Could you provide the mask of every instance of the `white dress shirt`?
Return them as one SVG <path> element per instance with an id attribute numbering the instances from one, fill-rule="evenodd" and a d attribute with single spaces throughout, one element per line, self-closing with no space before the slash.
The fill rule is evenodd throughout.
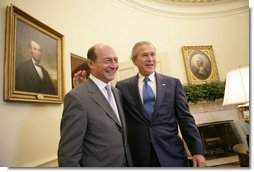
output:
<path id="1" fill-rule="evenodd" d="M 148 85 L 149 83 L 149 85 L 152 89 L 155 96 L 155 100 L 156 98 L 156 83 L 155 74 L 154 72 L 148 76 L 149 80 Z M 139 73 L 138 75 L 139 75 L 138 83 L 140 98 L 141 96 L 141 100 L 143 100 L 143 88 L 145 75 L 144 77 L 143 75 Z"/>
<path id="2" fill-rule="evenodd" d="M 36 63 L 35 60 L 32 58 L 33 63 L 37 72 L 39 75 L 41 79 L 42 81 L 44 76 L 43 75 L 42 69 L 40 65 L 36 65 L 37 61 Z"/>
<path id="3" fill-rule="evenodd" d="M 105 90 L 106 85 L 111 85 L 110 81 L 108 84 L 100 80 L 91 74 L 90 74 L 89 78 L 98 86 L 100 90 L 108 101 L 108 96 L 106 88 Z M 114 105 L 116 110 L 116 115 L 119 121 L 121 121 L 120 119 L 118 110 L 114 96 L 113 97 L 112 95 Z M 111 93 L 114 95 L 113 92 Z"/>

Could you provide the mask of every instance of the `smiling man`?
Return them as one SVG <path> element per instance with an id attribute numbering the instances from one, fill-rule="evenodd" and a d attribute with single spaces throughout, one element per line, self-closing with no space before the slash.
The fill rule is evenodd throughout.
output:
<path id="1" fill-rule="evenodd" d="M 188 104 L 179 79 L 160 74 L 155 72 L 156 66 L 156 49 L 149 41 L 143 41 L 135 44 L 132 50 L 132 54 L 131 58 L 134 65 L 138 68 L 139 72 L 137 75 L 118 82 L 116 86 L 121 92 L 123 96 L 123 104 L 126 118 L 128 134 L 128 139 L 134 166 L 141 167 L 187 167 L 189 166 L 186 154 L 182 140 L 179 136 L 178 127 L 179 126 L 182 135 L 193 157 L 192 158 L 194 167 L 204 167 L 205 163 L 204 152 L 201 139 L 193 117 L 189 111 Z"/>
<path id="2" fill-rule="evenodd" d="M 58 156 L 59 166 L 64 167 L 123 167 L 132 166 L 132 161 L 127 141 L 127 137 L 125 117 L 122 106 L 121 94 L 119 90 L 111 86 L 110 81 L 113 80 L 118 68 L 118 58 L 115 51 L 110 46 L 103 44 L 96 44 L 87 51 L 88 64 L 91 71 L 90 76 L 85 83 L 81 84 L 69 92 L 64 99 L 64 108 L 61 123 L 61 137 L 58 150 Z"/>

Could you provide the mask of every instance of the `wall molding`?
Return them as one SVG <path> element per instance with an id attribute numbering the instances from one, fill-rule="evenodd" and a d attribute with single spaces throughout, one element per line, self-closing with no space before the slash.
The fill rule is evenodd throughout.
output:
<path id="1" fill-rule="evenodd" d="M 214 1 L 214 3 L 212 3 L 213 1 L 206 2 L 202 3 L 203 1 L 190 1 L 193 2 L 198 2 L 200 3 L 195 3 L 195 5 L 191 4 L 189 0 L 187 4 L 184 0 L 181 4 L 179 0 L 177 3 L 171 3 L 160 0 L 118 0 L 124 4 L 136 9 L 150 14 L 157 15 L 170 18 L 185 18 L 183 19 L 189 18 L 193 19 L 194 18 L 201 18 L 199 19 L 209 18 L 220 17 L 242 13 L 247 13 L 249 10 L 249 5 L 247 0 L 225 0 L 220 3 L 217 2 L 219 1 Z"/>

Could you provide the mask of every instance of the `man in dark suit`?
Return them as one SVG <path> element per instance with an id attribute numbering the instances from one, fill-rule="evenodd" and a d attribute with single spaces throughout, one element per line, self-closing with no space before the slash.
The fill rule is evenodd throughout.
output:
<path id="1" fill-rule="evenodd" d="M 163 75 L 155 72 L 156 64 L 156 48 L 149 42 L 145 41 L 143 42 L 139 42 L 132 48 L 132 60 L 139 70 L 137 75 L 118 82 L 116 86 L 121 92 L 123 96 L 123 104 L 126 118 L 128 133 L 128 139 L 134 166 L 143 167 L 153 166 L 154 167 L 187 167 L 188 165 L 187 157 L 182 140 L 179 136 L 179 125 L 182 136 L 188 147 L 192 155 L 193 165 L 195 167 L 205 167 L 205 162 L 204 153 L 201 138 L 197 128 L 193 117 L 189 111 L 189 109 L 187 101 L 179 79 Z M 148 90 L 144 87 L 143 79 L 148 77 L 148 84 L 150 88 L 150 93 L 143 94 L 143 91 Z M 152 101 L 147 111 L 144 104 L 148 101 Z M 152 94 L 152 97 L 147 97 L 147 94 Z"/>
<path id="2" fill-rule="evenodd" d="M 41 49 L 40 45 L 36 42 L 32 40 L 30 43 L 30 48 L 29 50 L 32 56 L 31 60 L 26 61 L 19 65 L 16 71 L 15 82 L 15 90 L 19 91 L 23 91 L 36 93 L 53 94 L 57 94 L 57 93 L 53 85 L 52 80 L 49 75 L 47 71 L 40 65 L 41 57 Z"/>
<path id="3" fill-rule="evenodd" d="M 81 84 L 69 92 L 64 99 L 64 108 L 61 123 L 61 137 L 58 150 L 58 158 L 59 166 L 64 167 L 73 167 L 77 166 L 88 167 L 123 167 L 132 166 L 132 162 L 127 140 L 126 122 L 122 105 L 121 94 L 119 90 L 111 86 L 109 82 L 113 80 L 118 67 L 118 58 L 114 50 L 106 44 L 96 44 L 88 50 L 87 57 L 88 58 L 87 62 L 91 71 L 90 76 L 85 83 Z M 112 106 L 109 104 L 112 100 Z M 111 87 L 111 89 L 106 88 Z"/>

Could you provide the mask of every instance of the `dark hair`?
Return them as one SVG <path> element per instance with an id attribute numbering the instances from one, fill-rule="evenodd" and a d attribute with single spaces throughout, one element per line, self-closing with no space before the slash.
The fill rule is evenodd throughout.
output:
<path id="1" fill-rule="evenodd" d="M 96 52 L 95 54 L 96 45 L 92 46 L 88 51 L 87 54 L 87 58 L 93 61 L 95 61 L 97 57 Z"/>

